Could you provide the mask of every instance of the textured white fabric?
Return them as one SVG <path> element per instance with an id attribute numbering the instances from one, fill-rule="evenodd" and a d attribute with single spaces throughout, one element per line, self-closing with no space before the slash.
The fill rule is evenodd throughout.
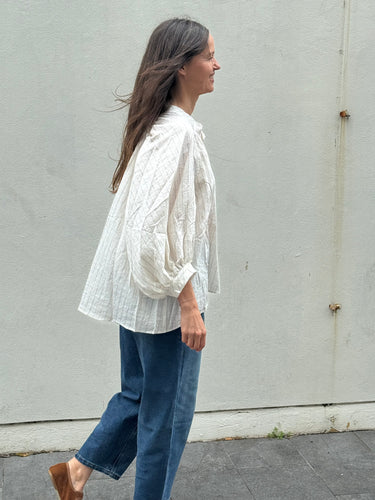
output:
<path id="1" fill-rule="evenodd" d="M 148 333 L 161 333 L 170 331 L 180 326 L 180 308 L 177 298 L 190 277 L 200 311 L 205 312 L 207 305 L 207 292 L 219 292 L 219 277 L 216 238 L 216 214 L 215 181 L 203 139 L 202 126 L 180 108 L 172 105 L 157 121 L 133 153 L 110 209 L 82 296 L 78 310 L 96 319 L 114 321 L 133 331 Z"/>

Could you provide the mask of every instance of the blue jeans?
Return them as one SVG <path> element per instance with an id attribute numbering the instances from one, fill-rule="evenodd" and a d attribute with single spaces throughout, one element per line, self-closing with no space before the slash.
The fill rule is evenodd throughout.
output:
<path id="1" fill-rule="evenodd" d="M 118 480 L 130 464 L 137 456 L 134 500 L 169 500 L 174 479 L 187 439 L 194 413 L 201 357 L 201 353 L 192 350 L 181 341 L 181 328 L 162 334 L 149 334 L 129 331 L 120 325 L 121 375 L 121 392 L 114 395 L 110 401 L 100 421 L 75 457 L 81 462 Z"/>

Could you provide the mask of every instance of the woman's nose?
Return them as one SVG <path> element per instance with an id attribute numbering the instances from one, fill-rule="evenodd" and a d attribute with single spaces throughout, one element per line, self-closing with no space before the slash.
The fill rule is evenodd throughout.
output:
<path id="1" fill-rule="evenodd" d="M 220 70 L 221 68 L 221 67 L 217 61 L 218 60 L 214 59 L 214 69 L 216 70 Z"/>

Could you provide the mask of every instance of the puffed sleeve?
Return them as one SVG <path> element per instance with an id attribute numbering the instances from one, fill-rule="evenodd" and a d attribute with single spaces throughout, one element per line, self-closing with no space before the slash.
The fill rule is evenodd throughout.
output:
<path id="1" fill-rule="evenodd" d="M 125 240 L 131 274 L 137 287 L 146 295 L 154 299 L 161 299 L 167 296 L 178 297 L 187 282 L 196 271 L 192 264 L 194 249 L 196 209 L 194 182 L 194 132 L 181 127 L 164 134 L 158 133 L 150 134 L 143 143 L 137 157 L 125 217 Z"/>

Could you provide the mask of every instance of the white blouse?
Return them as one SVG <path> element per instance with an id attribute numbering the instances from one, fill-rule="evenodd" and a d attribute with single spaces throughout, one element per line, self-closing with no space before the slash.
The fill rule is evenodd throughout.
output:
<path id="1" fill-rule="evenodd" d="M 203 139 L 202 126 L 180 108 L 172 104 L 167 112 L 160 116 L 149 132 L 137 146 L 129 162 L 109 212 L 80 302 L 78 310 L 96 319 L 113 321 L 132 331 L 148 333 L 161 333 L 173 330 L 180 326 L 180 308 L 177 298 L 190 278 L 200 312 L 207 310 L 207 292 L 219 293 L 219 277 L 216 238 L 216 214 L 215 181 Z"/>

